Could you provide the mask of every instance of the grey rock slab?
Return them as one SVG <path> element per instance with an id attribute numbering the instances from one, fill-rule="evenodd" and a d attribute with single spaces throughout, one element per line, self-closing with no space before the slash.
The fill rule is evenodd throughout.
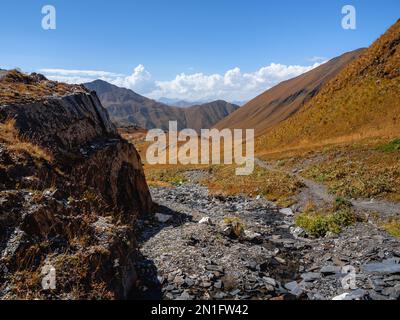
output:
<path id="1" fill-rule="evenodd" d="M 218 280 L 220 281 L 216 281 L 214 284 L 214 287 L 218 289 L 222 289 L 223 284 L 222 281 Z"/>
<path id="2" fill-rule="evenodd" d="M 185 284 L 189 287 L 193 286 L 195 283 L 195 281 L 194 280 L 190 278 L 186 278 L 185 280 Z"/>
<path id="3" fill-rule="evenodd" d="M 222 273 L 224 272 L 224 268 L 217 265 L 207 265 L 205 269 L 209 271 L 216 271 Z"/>
<path id="4" fill-rule="evenodd" d="M 302 287 L 295 281 L 291 282 L 290 282 L 286 284 L 285 283 L 285 288 L 292 294 L 295 296 L 299 297 L 303 292 L 304 291 Z"/>
<path id="5" fill-rule="evenodd" d="M 186 291 L 185 291 L 175 300 L 185 300 L 183 301 L 193 300 L 193 297 Z"/>
<path id="6" fill-rule="evenodd" d="M 357 289 L 351 292 L 346 296 L 344 300 L 360 300 L 364 298 L 366 296 L 367 292 L 365 290 L 361 289 Z"/>
<path id="7" fill-rule="evenodd" d="M 279 212 L 284 215 L 289 216 L 293 216 L 294 214 L 292 210 L 293 209 L 287 208 L 282 208 L 284 209 L 280 209 Z"/>
<path id="8" fill-rule="evenodd" d="M 396 260 L 392 259 L 388 259 L 380 263 L 372 263 L 366 264 L 362 266 L 363 271 L 367 273 L 373 273 L 394 274 L 400 274 L 400 265 Z"/>
<path id="9" fill-rule="evenodd" d="M 370 299 L 375 300 L 387 300 L 389 299 L 385 296 L 378 293 L 373 290 L 371 290 L 370 289 L 369 294 Z"/>
<path id="10" fill-rule="evenodd" d="M 324 276 L 333 275 L 340 273 L 341 273 L 341 269 L 340 267 L 328 265 L 329 266 L 326 266 L 322 267 L 320 271 Z"/>
<path id="11" fill-rule="evenodd" d="M 312 282 L 316 280 L 320 279 L 321 275 L 320 273 L 310 272 L 306 273 L 305 273 L 301 275 L 301 278 L 306 282 Z"/>
<path id="12" fill-rule="evenodd" d="M 263 279 L 265 283 L 270 285 L 274 287 L 278 286 L 277 285 L 276 280 L 272 278 L 268 277 L 264 277 L 261 279 Z"/>

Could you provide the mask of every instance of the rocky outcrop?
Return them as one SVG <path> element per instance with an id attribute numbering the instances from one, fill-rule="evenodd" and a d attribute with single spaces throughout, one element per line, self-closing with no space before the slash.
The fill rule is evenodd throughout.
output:
<path id="1" fill-rule="evenodd" d="M 83 89 L 64 85 L 62 94 L 55 90 L 51 96 L 31 96 L 27 99 L 20 99 L 25 93 L 18 94 L 15 103 L 8 97 L 0 101 L 0 298 L 7 299 L 21 298 L 68 299 L 125 298 L 136 283 L 135 261 L 137 253 L 134 226 L 137 219 L 151 214 L 152 201 L 145 179 L 140 158 L 134 147 L 120 137 L 96 95 Z M 36 75 L 28 76 L 23 75 L 23 79 L 28 78 L 27 84 L 18 80 L 7 86 L 25 88 L 27 92 L 38 92 L 37 87 L 55 87 L 60 86 Z M 42 282 L 51 268 L 55 270 L 55 288 L 47 288 Z"/>

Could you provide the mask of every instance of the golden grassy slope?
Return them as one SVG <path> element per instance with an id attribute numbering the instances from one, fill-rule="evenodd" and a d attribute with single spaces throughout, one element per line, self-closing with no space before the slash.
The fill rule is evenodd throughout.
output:
<path id="1" fill-rule="evenodd" d="M 360 56 L 363 50 L 362 48 L 342 55 L 333 59 L 310 71 L 297 77 L 281 83 L 263 93 L 250 101 L 238 110 L 228 116 L 214 126 L 218 129 L 229 128 L 233 129 L 248 128 L 253 128 L 258 136 L 263 134 L 273 126 L 285 120 L 297 112 L 314 96 L 318 93 L 321 87 L 340 72 L 347 65 L 352 61 Z"/>
<path id="2" fill-rule="evenodd" d="M 272 129 L 258 140 L 256 149 L 260 152 L 271 151 L 277 149 L 288 148 L 333 142 L 337 140 L 349 141 L 372 136 L 393 136 L 400 133 L 400 20 L 394 25 L 356 60 L 349 65 L 323 87 L 318 95 L 313 99 L 298 113 Z"/>

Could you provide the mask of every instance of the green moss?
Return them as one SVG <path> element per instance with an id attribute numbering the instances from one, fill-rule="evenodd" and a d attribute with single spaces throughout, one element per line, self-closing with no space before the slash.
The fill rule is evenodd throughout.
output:
<path id="1" fill-rule="evenodd" d="M 384 224 L 384 229 L 391 235 L 395 237 L 400 238 L 400 219 L 394 219 Z"/>
<path id="2" fill-rule="evenodd" d="M 398 138 L 386 144 L 381 145 L 377 147 L 378 152 L 379 151 L 386 152 L 391 152 L 400 151 L 400 138 Z"/>
<path id="3" fill-rule="evenodd" d="M 297 216 L 295 220 L 296 225 L 306 230 L 311 236 L 316 237 L 323 237 L 329 232 L 336 234 L 340 233 L 345 227 L 352 225 L 356 222 L 355 216 L 351 209 L 342 209 L 338 211 L 333 213 L 323 214 L 319 212 L 305 212 Z"/>

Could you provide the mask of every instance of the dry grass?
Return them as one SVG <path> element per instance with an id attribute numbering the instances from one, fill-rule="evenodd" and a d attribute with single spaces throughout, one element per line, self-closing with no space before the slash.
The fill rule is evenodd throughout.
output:
<path id="1" fill-rule="evenodd" d="M 381 138 L 365 139 L 352 143 L 330 144 L 313 148 L 308 147 L 295 149 L 285 152 L 279 152 L 263 155 L 259 157 L 276 166 L 279 170 L 290 171 L 297 169 L 303 177 L 310 179 L 327 186 L 330 193 L 339 197 L 350 198 L 370 198 L 385 199 L 391 201 L 400 201 L 400 155 L 399 138 Z"/>
<path id="2" fill-rule="evenodd" d="M 318 146 L 334 143 L 352 142 L 366 137 L 383 136 L 387 134 L 399 133 L 400 120 L 398 116 L 400 109 L 400 77 L 395 79 L 385 79 L 378 83 L 376 78 L 366 79 L 350 87 L 346 87 L 334 94 L 325 92 L 326 96 L 321 94 L 314 99 L 298 113 L 273 129 L 258 140 L 256 149 L 260 152 L 267 151 L 272 152 L 283 146 L 287 149 Z"/>
<path id="3" fill-rule="evenodd" d="M 45 97 L 57 95 L 58 96 L 63 96 L 77 92 L 77 91 L 84 92 L 85 90 L 82 86 L 72 85 L 51 81 L 44 78 L 26 74 L 16 70 L 9 70 L 6 75 L 0 79 L 0 105 L 15 104 L 23 104 L 35 102 Z"/>
<path id="4" fill-rule="evenodd" d="M 284 173 L 274 172 L 256 166 L 253 173 L 248 176 L 235 176 L 235 170 L 236 166 L 215 166 L 211 168 L 212 178 L 211 178 L 204 182 L 213 193 L 218 193 L 228 195 L 234 195 L 243 194 L 251 197 L 262 196 L 271 201 L 277 202 L 280 205 L 286 207 L 294 203 L 293 198 L 299 191 L 302 185 L 300 181 Z"/>
<path id="5" fill-rule="evenodd" d="M 0 123 L 0 141 L 6 144 L 8 149 L 15 152 L 20 153 L 24 153 L 28 154 L 34 158 L 45 160 L 49 162 L 52 162 L 52 157 L 49 152 L 48 152 L 39 146 L 27 141 L 25 141 L 19 136 L 17 131 L 15 127 L 15 120 L 10 120 L 4 123 Z"/>
<path id="6" fill-rule="evenodd" d="M 165 169 L 155 168 L 151 169 L 148 167 L 146 167 L 145 172 L 147 182 L 149 186 L 154 187 L 165 187 L 182 184 L 187 181 L 183 173 L 189 169 L 184 167 L 183 168 L 175 167 L 176 168 L 170 167 Z"/>
<path id="7" fill-rule="evenodd" d="M 351 63 L 323 87 L 319 93 L 296 114 L 272 129 L 259 140 L 257 150 L 268 152 L 283 147 L 287 149 L 310 146 L 316 144 L 333 142 L 337 143 L 345 137 L 354 139 L 358 137 L 371 137 L 377 134 L 381 136 L 386 132 L 399 134 L 400 120 L 399 116 L 400 108 L 400 19 L 380 38 L 357 59 Z"/>
<path id="8" fill-rule="evenodd" d="M 380 143 L 376 145 L 357 145 L 343 146 L 326 150 L 320 160 L 310 165 L 303 174 L 306 177 L 327 185 L 331 194 L 348 198 L 379 198 L 394 201 L 400 201 L 400 150 L 397 150 L 394 141 L 388 141 L 385 143 Z"/>

